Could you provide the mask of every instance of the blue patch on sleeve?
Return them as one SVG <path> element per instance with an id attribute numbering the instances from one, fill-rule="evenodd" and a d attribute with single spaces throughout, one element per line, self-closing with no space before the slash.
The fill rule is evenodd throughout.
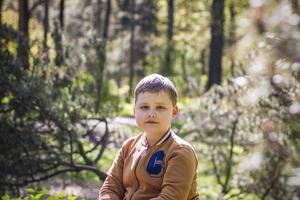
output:
<path id="1" fill-rule="evenodd" d="M 153 154 L 152 155 L 148 162 L 147 168 L 147 172 L 148 172 L 150 176 L 159 177 L 163 174 L 164 168 L 164 159 L 165 155 L 164 151 L 160 150 L 161 151 L 158 151 Z"/>

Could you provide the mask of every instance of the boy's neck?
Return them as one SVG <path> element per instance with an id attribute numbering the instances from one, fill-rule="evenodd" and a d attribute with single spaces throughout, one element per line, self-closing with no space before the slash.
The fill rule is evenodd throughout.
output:
<path id="1" fill-rule="evenodd" d="M 155 138 L 149 137 L 145 132 L 146 139 L 149 146 L 153 146 L 159 139 L 160 138 Z"/>
<path id="2" fill-rule="evenodd" d="M 167 131 L 162 135 L 147 134 L 146 132 L 144 133 L 147 141 L 148 145 L 152 146 L 158 143 L 170 130 L 169 128 L 168 131 Z"/>

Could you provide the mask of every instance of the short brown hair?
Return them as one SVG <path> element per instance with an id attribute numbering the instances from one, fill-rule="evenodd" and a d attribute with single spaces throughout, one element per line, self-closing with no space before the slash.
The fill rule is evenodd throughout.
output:
<path id="1" fill-rule="evenodd" d="M 174 106 L 177 104 L 177 91 L 174 85 L 169 79 L 169 78 L 163 76 L 159 74 L 152 74 L 143 78 L 137 85 L 134 92 L 135 101 L 136 103 L 137 98 L 140 93 L 149 92 L 157 92 L 164 91 L 168 93 L 171 100 Z"/>

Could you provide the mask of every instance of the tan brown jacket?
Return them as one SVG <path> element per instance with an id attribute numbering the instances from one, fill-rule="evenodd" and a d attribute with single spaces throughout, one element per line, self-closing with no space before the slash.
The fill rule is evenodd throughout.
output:
<path id="1" fill-rule="evenodd" d="M 130 139 L 125 142 L 119 152 L 112 166 L 108 172 L 108 175 L 100 190 L 99 199 L 102 200 L 196 200 L 200 198 L 196 190 L 197 186 L 196 179 L 197 163 L 197 159 L 194 151 L 190 144 L 189 144 L 177 136 L 170 130 L 161 140 L 151 147 L 147 144 L 147 140 L 143 134 Z"/>

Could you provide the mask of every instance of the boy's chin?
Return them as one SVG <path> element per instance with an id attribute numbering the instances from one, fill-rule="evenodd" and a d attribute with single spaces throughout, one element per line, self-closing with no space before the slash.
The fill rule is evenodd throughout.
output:
<path id="1" fill-rule="evenodd" d="M 148 129 L 144 129 L 144 133 L 148 135 L 156 135 L 157 133 L 157 131 L 152 129 L 150 130 Z"/>
<path id="2" fill-rule="evenodd" d="M 146 135 L 150 135 L 155 136 L 153 135 L 158 136 L 163 136 L 167 131 L 166 129 L 166 131 L 159 129 L 155 129 L 151 128 L 153 129 L 146 129 L 148 128 L 144 129 L 144 131 Z"/>

